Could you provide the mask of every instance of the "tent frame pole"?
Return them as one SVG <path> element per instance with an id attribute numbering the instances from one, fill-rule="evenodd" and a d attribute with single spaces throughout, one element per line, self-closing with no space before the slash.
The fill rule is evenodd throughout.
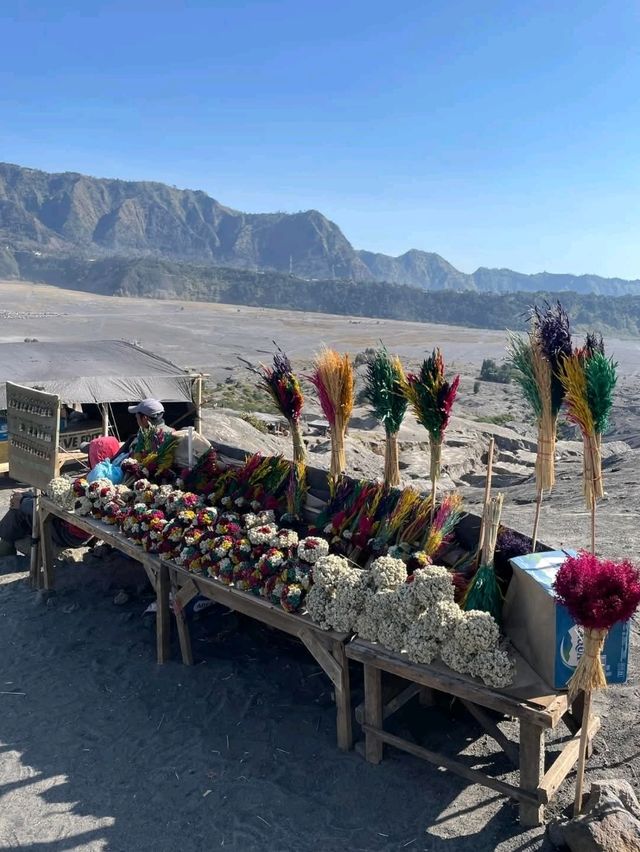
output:
<path id="1" fill-rule="evenodd" d="M 109 432 L 109 419 L 108 406 L 103 403 L 100 405 L 102 416 L 102 436 L 108 436 Z"/>
<path id="2" fill-rule="evenodd" d="M 201 433 L 202 425 L 202 385 L 203 377 L 202 374 L 196 377 L 194 389 L 195 393 L 195 409 L 194 428 L 197 433 Z"/>

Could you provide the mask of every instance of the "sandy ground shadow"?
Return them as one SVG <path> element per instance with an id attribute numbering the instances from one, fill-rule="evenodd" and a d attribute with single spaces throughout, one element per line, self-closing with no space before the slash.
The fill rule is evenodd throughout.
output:
<path id="1" fill-rule="evenodd" d="M 193 625 L 196 665 L 190 670 L 177 662 L 156 666 L 153 618 L 142 616 L 151 592 L 134 594 L 140 572 L 130 562 L 89 560 L 60 570 L 58 592 L 48 601 L 31 591 L 14 560 L 3 560 L 0 590 L 0 640 L 3 650 L 0 684 L 0 842 L 3 849 L 61 850 L 199 850 L 203 849 L 270 850 L 519 850 L 543 848 L 540 829 L 523 833 L 518 826 L 516 805 L 494 794 L 390 749 L 380 767 L 368 765 L 355 753 L 337 751 L 330 684 L 301 644 L 216 606 Z M 470 762 L 508 773 L 509 766 L 465 714 L 446 708 L 427 718 L 410 707 L 396 722 L 396 730 L 411 731 L 422 743 L 453 752 L 464 748 Z M 132 591 L 129 603 L 115 607 L 113 597 L 119 587 Z M 354 695 L 360 700 L 360 681 L 354 669 Z"/>

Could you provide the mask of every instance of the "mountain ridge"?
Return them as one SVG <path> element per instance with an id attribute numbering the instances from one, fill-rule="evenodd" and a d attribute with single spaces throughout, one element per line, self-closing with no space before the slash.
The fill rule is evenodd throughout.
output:
<path id="1" fill-rule="evenodd" d="M 491 293 L 522 292 L 564 292 L 591 293 L 611 296 L 640 295 L 640 280 L 542 272 L 530 275 L 507 269 L 481 267 L 471 274 L 461 272 L 437 253 L 412 249 L 396 257 L 353 247 L 338 225 L 314 209 L 292 213 L 244 213 L 221 203 L 201 190 L 180 189 L 155 181 L 127 181 L 115 178 L 95 178 L 76 172 L 51 173 L 8 163 L 0 163 L 0 246 L 4 252 L 30 251 L 84 258 L 114 256 L 162 258 L 166 260 L 248 270 L 292 273 L 299 279 L 374 281 L 433 290 L 473 291 Z"/>

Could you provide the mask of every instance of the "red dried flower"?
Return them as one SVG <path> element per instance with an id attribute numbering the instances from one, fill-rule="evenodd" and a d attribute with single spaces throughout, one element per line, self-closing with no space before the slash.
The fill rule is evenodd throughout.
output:
<path id="1" fill-rule="evenodd" d="M 600 559 L 592 554 L 584 551 L 575 557 L 568 557 L 559 570 L 553 585 L 559 603 L 566 606 L 571 616 L 577 624 L 587 629 L 609 630 L 617 622 L 630 620 L 640 604 L 640 572 L 628 559 L 618 563 L 608 560 Z"/>

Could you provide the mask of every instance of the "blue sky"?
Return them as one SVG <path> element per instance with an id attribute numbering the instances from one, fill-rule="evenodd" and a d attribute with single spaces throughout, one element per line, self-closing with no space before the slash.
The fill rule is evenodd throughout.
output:
<path id="1" fill-rule="evenodd" d="M 412 247 L 438 252 L 464 272 L 480 266 L 504 266 L 528 273 L 545 270 L 640 278 L 640 4 L 626 0 L 528 3 L 457 0 L 279 2 L 132 0 L 5 0 L 0 6 L 0 159 L 52 171 L 73 170 L 100 176 L 155 180 L 206 191 L 229 206 L 248 211 L 318 209 L 338 223 L 354 246 L 398 255 Z"/>

